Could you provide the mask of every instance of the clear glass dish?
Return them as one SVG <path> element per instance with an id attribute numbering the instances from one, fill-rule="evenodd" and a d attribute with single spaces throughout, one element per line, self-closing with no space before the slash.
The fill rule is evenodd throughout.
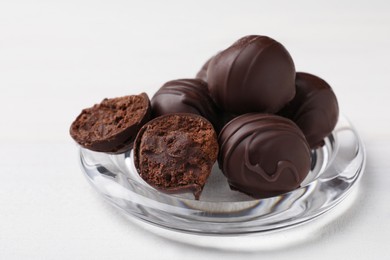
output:
<path id="1" fill-rule="evenodd" d="M 198 234 L 212 236 L 234 236 L 258 233 L 264 233 L 298 225 L 313 219 L 330 210 L 346 197 L 358 181 L 363 173 L 365 162 L 365 151 L 362 143 L 356 131 L 345 117 L 341 116 L 335 129 L 330 136 L 325 139 L 325 145 L 321 148 L 312 151 L 312 170 L 299 188 L 286 194 L 265 199 L 254 199 L 236 191 L 231 191 L 225 178 L 216 165 L 204 189 L 199 201 L 195 200 L 191 194 L 170 195 L 158 191 L 146 184 L 139 176 L 134 168 L 132 151 L 117 155 L 113 155 L 95 152 L 80 148 L 81 166 L 85 175 L 93 187 L 112 204 L 122 210 L 126 215 L 160 227 L 189 234 Z"/>

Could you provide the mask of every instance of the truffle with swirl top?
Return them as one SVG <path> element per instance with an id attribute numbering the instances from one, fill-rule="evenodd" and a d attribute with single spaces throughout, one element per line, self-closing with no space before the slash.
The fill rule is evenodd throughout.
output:
<path id="1" fill-rule="evenodd" d="M 290 120 L 279 116 L 259 113 L 249 113 L 235 118 L 226 125 L 222 130 L 219 136 L 220 151 L 219 158 L 219 165 L 222 171 L 227 178 L 231 188 L 242 192 L 257 198 L 262 198 L 274 196 L 291 191 L 299 187 L 302 182 L 309 172 L 311 164 L 311 155 L 309 146 L 301 130 Z"/>

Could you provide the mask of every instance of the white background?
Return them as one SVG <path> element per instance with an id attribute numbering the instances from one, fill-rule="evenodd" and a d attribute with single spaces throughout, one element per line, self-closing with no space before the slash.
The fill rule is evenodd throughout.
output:
<path id="1" fill-rule="evenodd" d="M 244 256 L 246 260 L 266 258 L 280 259 L 389 259 L 388 242 L 390 238 L 390 115 L 390 1 L 217 1 L 138 1 L 100 0 L 34 1 L 0 0 L 0 259 L 214 259 L 219 258 L 234 259 Z M 355 125 L 365 143 L 368 155 L 366 171 L 359 188 L 357 198 L 346 212 L 305 239 L 293 245 L 261 247 L 254 252 L 235 252 L 201 248 L 175 242 L 149 232 L 126 219 L 99 197 L 84 178 L 78 165 L 77 148 L 68 134 L 69 125 L 82 109 L 100 101 L 104 98 L 138 93 L 144 91 L 151 95 L 166 81 L 179 78 L 193 77 L 205 60 L 237 39 L 248 34 L 259 34 L 271 36 L 284 44 L 294 59 L 298 71 L 305 71 L 321 76 L 332 86 L 339 100 L 341 110 Z"/>

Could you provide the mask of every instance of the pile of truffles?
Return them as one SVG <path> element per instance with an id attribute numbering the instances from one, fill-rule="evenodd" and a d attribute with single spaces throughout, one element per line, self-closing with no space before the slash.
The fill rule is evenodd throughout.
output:
<path id="1" fill-rule="evenodd" d="M 139 174 L 148 184 L 161 191 L 171 193 L 192 192 L 198 200 L 216 159 L 231 188 L 257 198 L 264 198 L 279 195 L 298 188 L 309 172 L 311 164 L 311 150 L 324 146 L 324 138 L 330 134 L 337 123 L 339 111 L 336 97 L 330 86 L 322 79 L 312 74 L 296 72 L 293 60 L 285 47 L 278 42 L 266 36 L 251 35 L 242 38 L 226 49 L 216 54 L 205 63 L 194 79 L 180 79 L 167 82 L 160 88 L 150 100 L 145 93 L 117 98 L 106 99 L 90 108 L 84 109 L 72 124 L 70 130 L 71 137 L 83 147 L 94 151 L 117 154 L 133 149 L 135 166 Z"/>

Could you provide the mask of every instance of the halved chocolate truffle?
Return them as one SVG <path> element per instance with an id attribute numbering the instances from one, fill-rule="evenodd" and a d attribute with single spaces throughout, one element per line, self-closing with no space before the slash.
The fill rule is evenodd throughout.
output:
<path id="1" fill-rule="evenodd" d="M 173 80 L 166 83 L 159 89 L 151 99 L 152 111 L 153 117 L 157 117 L 162 115 L 176 113 L 191 113 L 201 115 L 211 122 L 217 131 L 219 131 L 221 127 L 221 112 L 210 97 L 207 85 L 207 83 L 200 79 L 179 79 L 177 80 Z"/>
<path id="2" fill-rule="evenodd" d="M 190 191 L 194 194 L 195 198 L 198 199 L 214 164 L 217 158 L 218 150 L 218 145 L 215 131 L 211 123 L 201 116 L 193 114 L 169 114 L 153 119 L 142 127 L 136 138 L 134 148 L 134 160 L 135 166 L 140 176 L 149 184 L 155 188 L 164 192 L 171 193 L 182 193 Z"/>
<path id="3" fill-rule="evenodd" d="M 151 113 L 151 108 L 149 98 L 144 92 L 139 95 L 134 95 L 108 99 L 104 99 L 100 104 L 95 104 L 93 107 L 84 109 L 72 124 L 70 128 L 70 135 L 75 141 L 83 147 L 94 151 L 110 153 L 121 153 L 131 148 L 139 129 L 150 119 Z"/>
<path id="4" fill-rule="evenodd" d="M 230 47 L 215 56 L 208 65 L 207 76 L 207 80 L 211 96 L 219 107 L 224 110 L 236 114 L 241 114 L 249 112 L 262 112 L 273 113 L 278 111 L 288 103 L 295 96 L 295 67 L 292 58 L 286 49 L 278 42 L 266 36 L 254 36 L 247 36 L 239 40 Z"/>
<path id="5" fill-rule="evenodd" d="M 283 109 L 277 114 L 279 114 L 293 120 L 300 128 L 303 132 L 311 148 L 318 148 L 324 144 L 324 138 L 328 136 L 333 130 L 338 120 L 339 110 L 337 98 L 329 84 L 322 79 L 314 75 L 306 73 L 298 72 L 296 75 L 296 94 L 293 100 Z"/>
<path id="6" fill-rule="evenodd" d="M 219 136 L 220 149 L 219 160 L 219 164 L 222 171 L 227 178 L 232 189 L 235 189 L 252 196 L 256 198 L 262 198 L 274 196 L 291 191 L 299 187 L 301 183 L 310 171 L 311 161 L 310 149 L 302 132 L 291 120 L 275 115 L 251 113 L 239 116 L 230 121 L 222 130 Z"/>

